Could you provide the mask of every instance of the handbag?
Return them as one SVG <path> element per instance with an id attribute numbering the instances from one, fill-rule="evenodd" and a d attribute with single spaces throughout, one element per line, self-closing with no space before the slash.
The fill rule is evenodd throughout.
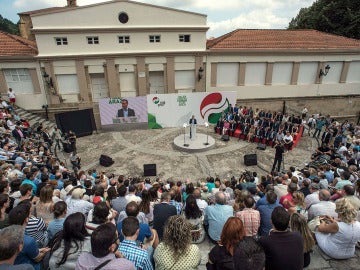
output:
<path id="1" fill-rule="evenodd" d="M 308 226 L 310 230 L 314 233 L 318 231 L 318 226 L 320 225 L 321 221 L 321 216 L 316 216 L 315 218 L 308 222 Z"/>

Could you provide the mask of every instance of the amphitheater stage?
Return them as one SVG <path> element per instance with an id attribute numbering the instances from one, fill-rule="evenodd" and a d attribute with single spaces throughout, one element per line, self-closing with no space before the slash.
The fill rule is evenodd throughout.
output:
<path id="1" fill-rule="evenodd" d="M 190 139 L 190 138 L 189 134 L 184 135 L 184 134 L 175 137 L 173 143 L 176 149 L 181 151 L 190 152 L 203 152 L 213 148 L 215 145 L 215 139 L 209 135 L 201 133 L 197 133 L 195 137 L 195 138 Z M 185 139 L 184 138 L 185 135 Z"/>

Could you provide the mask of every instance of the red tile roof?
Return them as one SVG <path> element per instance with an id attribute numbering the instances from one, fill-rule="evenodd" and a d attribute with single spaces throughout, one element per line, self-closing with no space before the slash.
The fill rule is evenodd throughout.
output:
<path id="1" fill-rule="evenodd" d="M 63 9 L 67 9 L 69 7 L 65 6 L 63 7 L 52 7 L 46 8 L 35 10 L 29 11 L 18 13 L 18 15 L 31 15 L 41 13 L 47 12 L 58 11 Z"/>
<path id="2" fill-rule="evenodd" d="M 342 49 L 360 49 L 360 40 L 353 39 L 326 33 L 315 30 L 259 30 L 239 29 L 216 38 L 207 41 L 207 48 L 211 50 L 228 50 L 257 49 L 262 50 L 267 49 L 272 50 L 276 49 L 299 50 Z"/>
<path id="3" fill-rule="evenodd" d="M 38 54 L 38 52 L 37 47 L 35 42 L 25 39 L 19 36 L 14 35 L 0 31 L 0 56 L 34 56 Z"/>

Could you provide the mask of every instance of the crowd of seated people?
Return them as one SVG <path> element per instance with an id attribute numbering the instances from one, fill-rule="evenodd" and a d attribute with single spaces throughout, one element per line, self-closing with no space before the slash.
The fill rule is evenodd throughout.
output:
<path id="1" fill-rule="evenodd" d="M 348 123 L 332 123 L 328 126 L 320 131 L 320 137 L 328 138 L 327 133 L 331 132 L 330 140 L 317 149 L 317 154 L 329 156 L 324 164 L 306 167 L 300 170 L 292 167 L 286 172 L 275 172 L 260 176 L 253 172 L 246 171 L 237 178 L 223 179 L 210 177 L 194 182 L 119 176 L 94 170 L 84 171 L 73 171 L 53 156 L 51 150 L 51 143 L 40 139 L 36 129 L 28 128 L 29 134 L 16 143 L 12 132 L 4 132 L 1 143 L 3 159 L 0 164 L 0 237 L 9 241 L 0 241 L 0 266 L 9 269 L 18 265 L 26 269 L 196 269 L 201 262 L 199 245 L 207 236 L 214 246 L 208 257 L 206 269 L 302 269 L 311 263 L 311 251 L 316 242 L 320 249 L 331 258 L 338 259 L 351 258 L 360 239 L 360 226 L 358 215 L 360 209 L 359 188 L 359 127 Z M 243 107 L 241 113 L 234 111 L 232 115 L 257 122 L 254 134 L 265 127 L 261 123 L 268 122 L 278 126 L 277 132 L 284 136 L 281 127 L 293 121 L 274 120 L 280 115 L 248 110 Z M 338 129 L 336 136 L 346 137 L 334 148 L 335 138 L 333 132 Z"/>
<path id="2" fill-rule="evenodd" d="M 224 135 L 234 136 L 249 142 L 259 142 L 268 145 L 273 145 L 277 140 L 281 141 L 283 140 L 287 149 L 291 149 L 293 145 L 293 142 L 298 135 L 302 126 L 306 122 L 302 117 L 274 111 L 274 112 L 256 109 L 255 112 L 252 107 L 248 108 L 246 106 L 238 108 L 236 103 L 234 107 L 230 106 L 226 113 L 223 112 L 216 125 L 214 128 L 215 132 Z"/>

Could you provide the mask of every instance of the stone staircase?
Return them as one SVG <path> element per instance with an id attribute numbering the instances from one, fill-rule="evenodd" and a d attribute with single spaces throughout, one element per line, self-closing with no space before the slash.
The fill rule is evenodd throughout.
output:
<path id="1" fill-rule="evenodd" d="M 28 120 L 32 128 L 36 128 L 38 125 L 42 124 L 43 126 L 48 128 L 48 129 L 50 133 L 55 126 L 56 128 L 56 124 L 54 121 L 48 120 L 43 116 L 39 114 L 30 112 L 23 109 L 19 107 L 16 107 L 15 111 L 16 111 L 20 118 Z"/>

